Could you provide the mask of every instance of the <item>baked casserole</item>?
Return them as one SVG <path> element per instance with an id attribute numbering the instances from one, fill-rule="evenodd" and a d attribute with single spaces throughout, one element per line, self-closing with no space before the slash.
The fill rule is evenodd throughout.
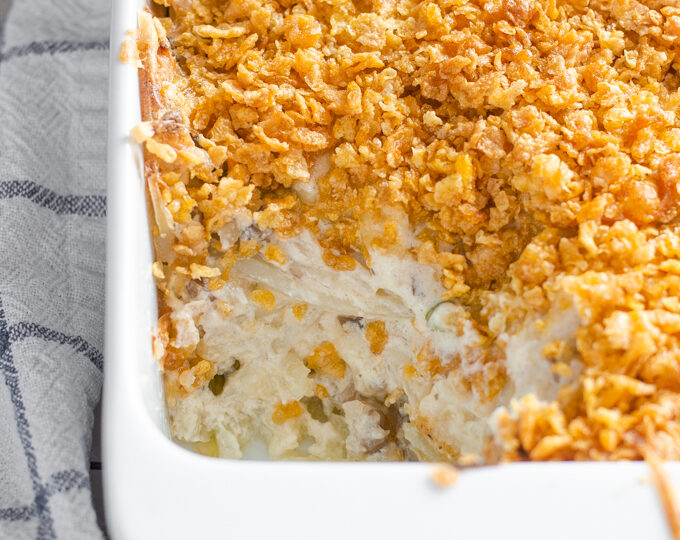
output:
<path id="1" fill-rule="evenodd" d="M 272 458 L 351 460 L 497 461 L 639 459 L 650 452 L 662 459 L 680 459 L 680 33 L 680 7 L 670 0 L 163 0 L 139 16 L 139 26 L 120 54 L 140 67 L 144 122 L 131 135 L 144 146 L 160 313 L 154 351 L 162 365 L 173 436 L 206 454 L 237 459 L 253 445 L 264 443 Z"/>

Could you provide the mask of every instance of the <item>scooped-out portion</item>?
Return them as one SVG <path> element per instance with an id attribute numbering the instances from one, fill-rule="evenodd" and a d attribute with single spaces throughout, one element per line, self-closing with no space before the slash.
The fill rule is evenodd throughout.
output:
<path id="1" fill-rule="evenodd" d="M 251 445 L 264 443 L 271 458 L 343 460 L 502 461 L 564 459 L 638 459 L 651 452 L 664 459 L 680 459 L 680 68 L 680 9 L 670 1 L 388 0 L 274 1 L 270 0 L 163 0 L 139 15 L 139 26 L 121 52 L 121 58 L 140 67 L 143 121 L 131 134 L 144 148 L 160 314 L 153 350 L 162 366 L 173 437 L 208 455 L 240 459 Z"/>

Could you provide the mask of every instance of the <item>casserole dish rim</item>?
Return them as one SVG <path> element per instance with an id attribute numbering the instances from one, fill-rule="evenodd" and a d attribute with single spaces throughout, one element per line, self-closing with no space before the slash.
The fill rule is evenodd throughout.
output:
<path id="1" fill-rule="evenodd" d="M 118 60 L 126 29 L 134 28 L 143 0 L 113 0 L 111 23 L 108 144 L 106 320 L 103 408 L 103 444 L 104 500 L 109 534 L 113 539 L 210 537 L 227 533 L 235 538 L 340 538 L 388 535 L 395 540 L 426 534 L 429 538 L 449 538 L 453 535 L 516 538 L 597 538 L 615 535 L 622 539 L 669 537 L 666 521 L 652 484 L 639 481 L 649 476 L 645 463 L 522 463 L 463 471 L 457 483 L 443 490 L 430 480 L 434 465 L 422 463 L 326 463 L 242 461 L 208 458 L 188 451 L 169 439 L 159 368 L 151 354 L 151 339 L 156 317 L 155 285 L 151 276 L 151 253 L 140 149 L 129 140 L 129 131 L 140 119 L 137 69 Z M 666 467 L 675 484 L 680 486 L 680 465 L 670 462 Z"/>

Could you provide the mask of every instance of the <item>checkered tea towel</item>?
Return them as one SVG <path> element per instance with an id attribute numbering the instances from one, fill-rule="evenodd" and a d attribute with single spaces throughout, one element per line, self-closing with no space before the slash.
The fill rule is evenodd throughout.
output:
<path id="1" fill-rule="evenodd" d="M 93 410 L 100 397 L 102 373 L 105 237 L 105 187 L 109 14 L 109 0 L 0 0 L 0 539 L 102 539 L 92 504 L 88 472 Z"/>

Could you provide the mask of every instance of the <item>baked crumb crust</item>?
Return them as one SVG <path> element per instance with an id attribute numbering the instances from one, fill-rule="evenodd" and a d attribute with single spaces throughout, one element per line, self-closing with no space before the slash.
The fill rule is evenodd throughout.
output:
<path id="1" fill-rule="evenodd" d="M 339 271 L 351 270 L 375 249 L 402 253 L 398 222 L 389 218 L 392 207 L 404 211 L 420 242 L 410 255 L 441 268 L 445 299 L 463 307 L 465 315 L 488 339 L 482 376 L 462 382 L 494 395 L 506 382 L 502 336 L 514 333 L 530 320 L 538 331 L 553 306 L 574 305 L 582 321 L 573 341 L 551 341 L 542 352 L 559 376 L 581 371 L 550 404 L 528 395 L 497 415 L 498 437 L 487 447 L 489 460 L 641 459 L 639 437 L 662 459 L 680 459 L 680 233 L 678 226 L 680 163 L 680 9 L 673 0 L 493 0 L 489 1 L 335 0 L 329 2 L 162 0 L 170 16 L 156 18 L 143 12 L 135 39 L 122 51 L 128 60 L 141 62 L 146 121 L 132 135 L 145 145 L 148 189 L 154 213 L 159 296 L 177 294 L 191 279 L 213 291 L 223 286 L 235 261 L 259 252 L 257 238 L 224 249 L 215 232 L 240 214 L 285 239 L 310 229 L 324 249 L 324 263 Z M 159 347 L 171 398 L 208 383 L 215 369 L 191 350 L 172 347 L 174 330 L 166 313 L 161 318 Z M 436 376 L 441 364 L 422 351 L 424 375 L 415 361 L 412 376 Z M 273 303 L 270 291 L 261 291 L 258 302 Z M 377 326 L 372 330 L 377 350 L 383 338 Z"/>

